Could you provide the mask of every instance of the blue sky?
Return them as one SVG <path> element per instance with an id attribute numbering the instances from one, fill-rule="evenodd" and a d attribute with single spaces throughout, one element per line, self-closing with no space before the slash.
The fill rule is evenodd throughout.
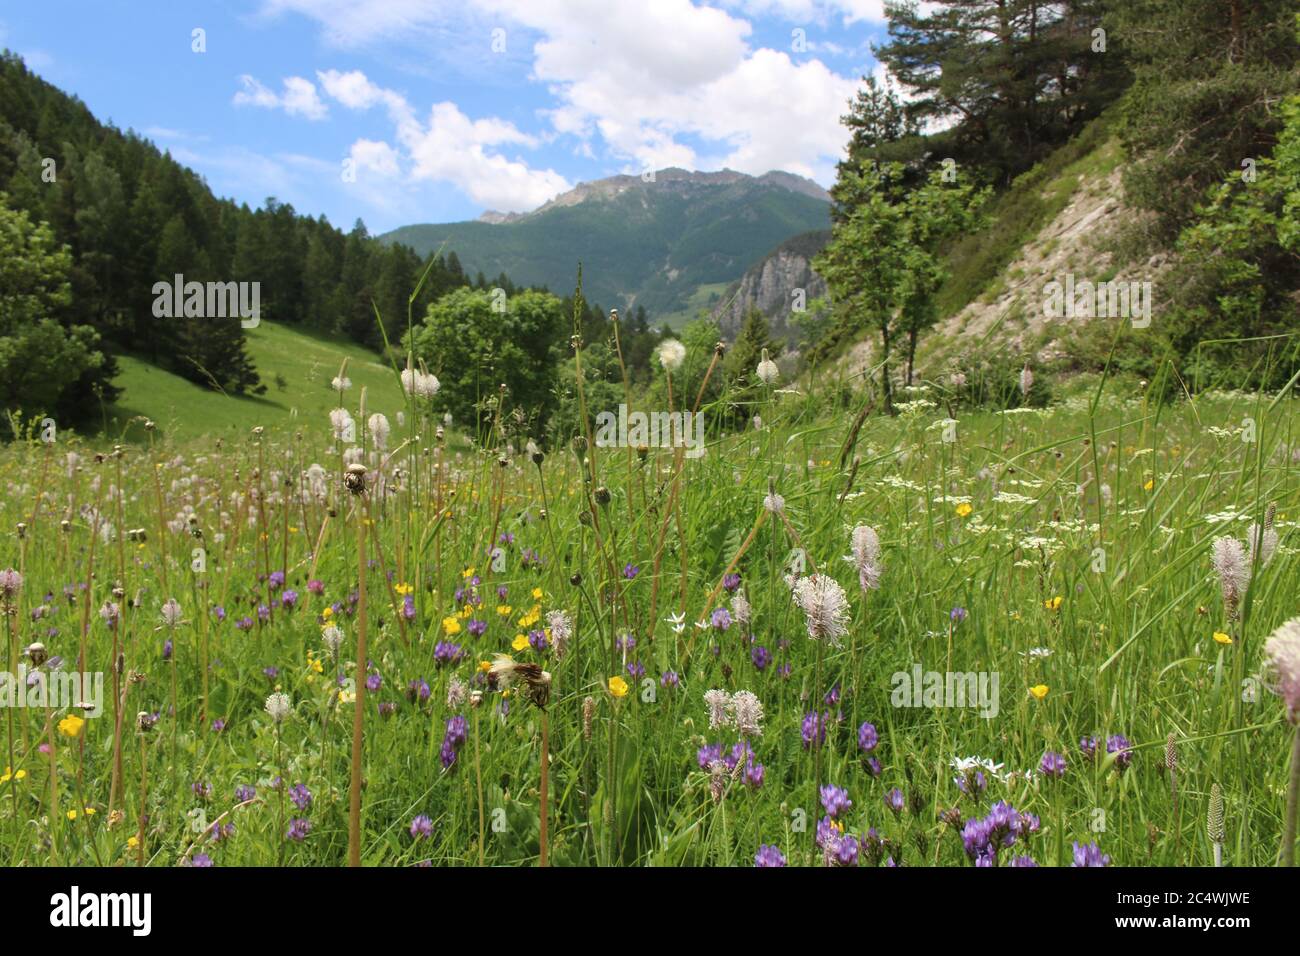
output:
<path id="1" fill-rule="evenodd" d="M 258 206 L 270 195 L 347 229 L 360 216 L 374 233 L 411 223 L 472 219 L 484 210 L 527 211 L 581 181 L 669 166 L 708 170 L 725 166 L 754 174 L 780 168 L 830 184 L 847 135 L 838 121 L 863 74 L 879 71 L 869 47 L 884 36 L 880 0 L 343 0 L 230 0 L 200 3 L 159 0 L 77 0 L 65 4 L 0 4 L 0 44 L 21 53 L 36 73 L 81 98 L 100 119 L 139 131 L 204 176 L 216 193 Z M 204 52 L 195 52 L 194 29 L 202 29 Z"/>

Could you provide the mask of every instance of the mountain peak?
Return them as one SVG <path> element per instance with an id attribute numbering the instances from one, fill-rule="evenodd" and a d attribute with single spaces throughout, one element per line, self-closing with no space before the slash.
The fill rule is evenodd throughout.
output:
<path id="1" fill-rule="evenodd" d="M 486 222 L 510 222 L 557 208 L 572 206 L 590 199 L 609 200 L 633 189 L 666 186 L 673 189 L 725 186 L 748 183 L 755 183 L 773 186 L 823 201 L 830 202 L 829 193 L 814 181 L 792 173 L 776 170 L 755 176 L 726 168 L 715 171 L 688 170 L 680 167 L 668 167 L 641 174 L 622 174 L 577 184 L 574 188 L 555 197 L 531 212 L 520 214 L 503 214 L 493 211 L 485 212 L 479 219 Z"/>

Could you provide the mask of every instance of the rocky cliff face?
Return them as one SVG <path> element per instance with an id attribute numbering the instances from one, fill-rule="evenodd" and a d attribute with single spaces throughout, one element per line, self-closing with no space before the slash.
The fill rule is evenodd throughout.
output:
<path id="1" fill-rule="evenodd" d="M 811 260 L 826 244 L 830 235 L 827 230 L 802 234 L 784 242 L 751 268 L 723 296 L 724 303 L 714 315 L 726 340 L 734 340 L 740 329 L 745 315 L 753 308 L 761 312 L 768 318 L 773 336 L 786 337 L 790 315 L 796 301 L 795 292 L 801 289 L 804 306 L 814 299 L 829 295 L 825 280 L 812 269 Z"/>

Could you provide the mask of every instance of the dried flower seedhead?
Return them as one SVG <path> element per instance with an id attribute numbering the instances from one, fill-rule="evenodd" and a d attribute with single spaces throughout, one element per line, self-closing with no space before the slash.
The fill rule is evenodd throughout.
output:
<path id="1" fill-rule="evenodd" d="M 1177 763 L 1176 735 L 1171 731 L 1167 736 L 1165 748 L 1165 765 L 1168 770 L 1172 771 L 1176 769 Z"/>
<path id="2" fill-rule="evenodd" d="M 593 720 L 596 708 L 596 702 L 595 698 L 591 696 L 587 696 L 584 700 L 582 706 L 582 718 L 583 736 L 585 740 L 590 741 L 592 736 L 592 730 Z"/>
<path id="3" fill-rule="evenodd" d="M 469 696 L 469 700 L 471 707 L 476 708 L 482 705 L 483 693 L 479 690 L 473 690 Z"/>
<path id="4" fill-rule="evenodd" d="M 142 733 L 148 732 L 157 724 L 158 716 L 142 711 L 137 713 L 136 722 L 137 730 Z"/>
<path id="5" fill-rule="evenodd" d="M 40 668 L 49 658 L 49 654 L 44 644 L 39 642 L 34 642 L 26 648 L 26 654 L 33 667 Z"/>
<path id="6" fill-rule="evenodd" d="M 367 470 L 365 465 L 358 463 L 348 464 L 344 477 L 344 485 L 354 496 L 364 494 L 366 490 L 366 480 Z"/>
<path id="7" fill-rule="evenodd" d="M 1223 844 L 1225 835 L 1224 820 L 1224 808 L 1221 787 L 1215 782 L 1211 788 L 1206 822 L 1208 839 L 1215 844 Z"/>
<path id="8" fill-rule="evenodd" d="M 723 341 L 720 340 L 715 343 L 714 349 L 715 357 L 721 358 L 725 355 L 726 346 Z"/>
<path id="9" fill-rule="evenodd" d="M 517 662 L 508 655 L 496 654 L 488 672 L 489 685 L 503 689 L 518 686 L 523 697 L 539 708 L 545 708 L 549 699 L 551 680 L 551 675 L 542 669 L 540 665 L 532 662 Z"/>
<path id="10" fill-rule="evenodd" d="M 26 537 L 27 526 L 25 522 L 17 522 L 16 529 L 18 539 L 21 540 Z"/>
<path id="11" fill-rule="evenodd" d="M 593 497 L 596 503 L 603 507 L 608 506 L 611 500 L 611 494 L 608 488 L 604 486 L 598 486 L 593 493 Z"/>

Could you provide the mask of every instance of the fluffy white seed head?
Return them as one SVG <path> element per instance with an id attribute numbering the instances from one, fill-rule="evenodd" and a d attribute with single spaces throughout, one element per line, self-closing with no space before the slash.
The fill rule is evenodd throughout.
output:
<path id="1" fill-rule="evenodd" d="M 1245 550 L 1240 542 L 1234 538 L 1224 536 L 1215 539 L 1212 546 L 1212 564 L 1219 581 L 1225 608 L 1230 618 L 1235 618 L 1240 603 L 1250 583 L 1250 566 Z"/>
<path id="2" fill-rule="evenodd" d="M 883 573 L 883 564 L 881 558 L 881 547 L 877 533 L 871 526 L 861 525 L 853 529 L 851 539 L 851 547 L 853 559 L 859 573 L 860 585 L 863 591 L 877 589 L 880 585 L 880 580 Z"/>
<path id="3" fill-rule="evenodd" d="M 668 372 L 676 372 L 682 365 L 686 356 L 685 346 L 678 340 L 670 338 L 662 341 L 656 349 L 656 355 L 662 367 Z"/>
<path id="4" fill-rule="evenodd" d="M 1281 624 L 1265 642 L 1264 649 L 1270 690 L 1281 696 L 1287 707 L 1288 717 L 1292 722 L 1300 723 L 1300 616 Z"/>
<path id="5" fill-rule="evenodd" d="M 835 646 L 839 645 L 840 639 L 847 630 L 848 618 L 848 604 L 845 592 L 836 580 L 822 573 L 798 578 L 793 585 L 793 599 L 805 615 L 808 634 L 813 640 L 823 640 Z"/>

